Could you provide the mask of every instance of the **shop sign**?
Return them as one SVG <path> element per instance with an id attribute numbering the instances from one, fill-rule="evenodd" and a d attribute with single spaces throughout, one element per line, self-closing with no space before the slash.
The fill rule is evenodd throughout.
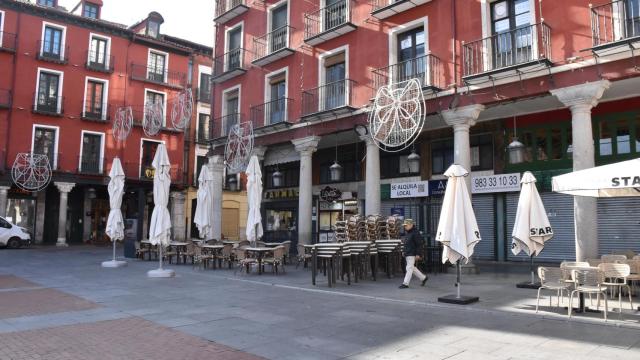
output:
<path id="1" fill-rule="evenodd" d="M 279 189 L 277 190 L 273 190 L 265 191 L 264 194 L 264 198 L 267 199 L 277 200 L 278 199 L 288 199 L 297 198 L 299 194 L 299 190 L 297 189 Z"/>
<path id="2" fill-rule="evenodd" d="M 430 180 L 429 183 L 429 192 L 430 196 L 444 196 L 446 189 L 447 185 L 447 181 L 446 179 L 443 179 L 439 180 Z"/>
<path id="3" fill-rule="evenodd" d="M 342 198 L 342 193 L 339 189 L 328 186 L 327 186 L 320 191 L 320 199 L 327 202 L 333 202 L 338 200 Z"/>
<path id="4" fill-rule="evenodd" d="M 341 202 L 324 202 L 324 201 L 319 203 L 319 208 L 321 211 L 326 210 L 342 210 L 343 206 L 343 203 Z"/>
<path id="5" fill-rule="evenodd" d="M 429 188 L 428 181 L 417 181 L 419 182 L 392 183 L 390 189 L 390 198 L 404 198 L 421 197 L 425 197 L 429 196 Z"/>
<path id="6" fill-rule="evenodd" d="M 473 177 L 471 183 L 472 193 L 476 194 L 481 193 L 491 193 L 514 192 L 520 191 L 520 173 L 513 173 L 511 174 L 505 174 Z"/>

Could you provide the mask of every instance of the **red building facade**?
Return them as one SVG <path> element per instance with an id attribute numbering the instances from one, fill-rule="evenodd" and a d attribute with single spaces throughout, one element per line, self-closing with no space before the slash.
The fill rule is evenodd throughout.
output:
<path id="1" fill-rule="evenodd" d="M 535 171 L 548 208 L 557 210 L 552 221 L 560 231 L 547 253 L 549 261 L 594 256 L 624 247 L 619 240 L 640 229 L 630 223 L 615 231 L 606 225 L 613 215 L 640 205 L 636 202 L 578 201 L 549 192 L 550 177 L 555 174 L 639 156 L 637 122 L 638 88 L 635 41 L 640 32 L 638 17 L 640 4 L 637 0 L 600 1 L 570 0 L 561 2 L 532 0 L 406 0 L 230 1 L 216 0 L 216 33 L 213 71 L 214 93 L 213 130 L 214 144 L 222 145 L 231 123 L 252 121 L 257 153 L 263 158 L 266 190 L 263 214 L 268 240 L 291 239 L 306 243 L 330 240 L 336 217 L 356 212 L 387 215 L 396 211 L 417 219 L 422 231 L 432 240 L 441 199 L 434 195 L 425 198 L 403 199 L 392 198 L 388 190 L 392 183 L 430 181 L 436 187 L 448 165 L 456 161 L 470 170 L 469 185 L 482 176 Z M 414 148 L 398 153 L 380 152 L 358 125 L 365 125 L 372 99 L 380 86 L 416 78 L 421 83 L 426 101 L 425 127 Z M 474 199 L 484 240 L 477 248 L 477 258 L 496 260 L 519 260 L 508 251 L 517 192 L 475 193 Z M 344 197 L 338 205 L 323 202 L 317 195 L 324 186 L 340 189 Z M 420 170 L 411 169 L 407 160 L 412 150 L 420 155 Z M 330 167 L 336 160 L 343 168 L 342 178 L 332 181 Z M 585 239 L 579 245 L 574 238 Z"/>
<path id="2" fill-rule="evenodd" d="M 172 165 L 172 212 L 178 215 L 178 226 L 174 230 L 178 238 L 184 237 L 184 188 L 193 181 L 193 129 L 197 128 L 197 111 L 193 114 L 186 131 L 173 129 L 171 112 L 179 94 L 189 88 L 197 99 L 201 79 L 196 71 L 200 65 L 210 66 L 212 48 L 162 34 L 161 26 L 164 21 L 160 14 L 153 12 L 145 19 L 131 26 L 122 25 L 99 19 L 103 1 L 82 1 L 72 10 L 60 8 L 55 1 L 0 1 L 0 70 L 0 96 L 5 102 L 0 108 L 0 181 L 6 206 L 0 206 L 11 220 L 33 230 L 36 242 L 57 242 L 104 241 L 104 227 L 109 208 L 106 186 L 112 159 L 120 157 L 127 179 L 127 191 L 124 201 L 125 218 L 132 219 L 139 238 L 145 235 L 149 213 L 148 196 L 153 176 L 151 164 L 157 145 L 162 142 L 166 145 Z M 12 186 L 10 171 L 17 153 L 30 152 L 48 155 L 53 173 L 51 184 L 38 194 L 29 194 Z M 113 135 L 113 119 L 117 109 L 131 106 L 134 124 L 126 141 L 116 141 Z M 158 102 L 162 109 L 163 127 L 156 136 L 146 136 L 142 127 L 146 103 Z M 64 215 L 60 208 L 68 203 L 68 210 Z"/>

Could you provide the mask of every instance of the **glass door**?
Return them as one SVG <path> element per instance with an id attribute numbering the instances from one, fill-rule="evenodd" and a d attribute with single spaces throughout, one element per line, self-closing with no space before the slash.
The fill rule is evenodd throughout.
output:
<path id="1" fill-rule="evenodd" d="M 81 161 L 81 172 L 85 173 L 89 173 L 96 174 L 100 173 L 101 167 L 101 159 L 100 157 L 102 145 L 102 137 L 97 134 L 84 134 L 83 137 L 82 160 Z"/>
<path id="2" fill-rule="evenodd" d="M 326 67 L 325 74 L 325 84 L 323 97 L 324 103 L 324 108 L 321 110 L 327 110 L 336 108 L 345 105 L 345 82 L 346 70 L 344 62 L 340 62 Z"/>
<path id="3" fill-rule="evenodd" d="M 272 53 L 287 47 L 287 37 L 288 33 L 287 28 L 287 18 L 288 8 L 286 3 L 272 11 L 271 27 L 270 46 L 270 53 Z"/>
<path id="4" fill-rule="evenodd" d="M 106 69 L 107 65 L 106 58 L 107 44 L 106 40 L 94 37 L 93 37 L 91 41 L 91 48 L 89 56 L 89 65 L 95 67 Z"/>
<path id="5" fill-rule="evenodd" d="M 42 55 L 45 56 L 55 58 L 61 58 L 62 40 L 62 31 L 63 30 L 47 26 L 45 29 L 43 42 Z"/>
<path id="6" fill-rule="evenodd" d="M 532 45 L 533 47 L 530 6 L 529 0 L 503 0 L 491 4 L 492 28 L 493 35 L 491 44 L 493 56 L 493 69 L 505 67 L 533 60 Z"/>
<path id="7" fill-rule="evenodd" d="M 272 124 L 278 123 L 286 120 L 286 100 L 285 96 L 286 90 L 286 81 L 283 80 L 272 84 L 270 90 L 271 100 L 269 108 L 269 123 Z"/>
<path id="8" fill-rule="evenodd" d="M 55 153 L 56 130 L 47 128 L 38 127 L 35 129 L 34 136 L 33 153 L 36 154 L 46 155 L 48 157 L 51 168 L 55 169 L 54 165 Z"/>
<path id="9" fill-rule="evenodd" d="M 397 68 L 394 79 L 395 82 L 399 82 L 409 80 L 413 78 L 417 78 L 421 79 L 421 84 L 424 79 L 425 70 L 426 66 L 425 61 L 425 38 L 424 29 L 421 27 L 398 35 L 398 61 Z"/>
<path id="10" fill-rule="evenodd" d="M 326 0 L 325 5 L 324 22 L 323 31 L 326 31 L 343 24 L 346 22 L 347 12 L 347 0 Z"/>
<path id="11" fill-rule="evenodd" d="M 240 27 L 231 30 L 228 34 L 228 50 L 226 62 L 227 66 L 227 71 L 241 67 L 241 39 L 242 35 Z"/>
<path id="12" fill-rule="evenodd" d="M 39 111 L 54 112 L 58 112 L 58 96 L 59 76 L 56 74 L 52 74 L 41 71 L 39 81 L 37 108 Z"/>
<path id="13" fill-rule="evenodd" d="M 103 109 L 103 105 L 104 83 L 93 81 L 88 81 L 87 85 L 87 89 L 85 109 L 85 117 L 96 119 L 102 119 Z"/>

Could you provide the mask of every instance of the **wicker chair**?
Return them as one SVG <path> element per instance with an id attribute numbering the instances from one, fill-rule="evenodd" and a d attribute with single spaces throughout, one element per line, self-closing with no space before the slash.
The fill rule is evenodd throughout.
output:
<path id="1" fill-rule="evenodd" d="M 633 309 L 633 305 L 631 295 L 631 289 L 627 282 L 630 272 L 630 266 L 627 264 L 618 263 L 614 264 L 608 263 L 603 263 L 598 267 L 604 274 L 606 282 L 603 284 L 612 290 L 612 295 L 614 295 L 613 289 L 617 289 L 619 304 L 619 312 L 622 313 L 622 288 L 627 288 L 631 309 Z"/>
<path id="2" fill-rule="evenodd" d="M 627 259 L 634 259 L 632 258 L 636 255 L 634 251 L 632 250 L 616 250 L 612 252 L 612 254 L 617 255 L 622 255 L 626 256 Z"/>
<path id="3" fill-rule="evenodd" d="M 281 266 L 283 274 L 285 271 L 284 261 L 285 259 L 285 252 L 286 248 L 283 246 L 279 246 L 273 249 L 273 257 L 262 258 L 262 262 L 263 266 L 266 264 L 272 266 L 272 272 L 275 272 L 275 274 L 278 274 L 278 266 Z"/>
<path id="4" fill-rule="evenodd" d="M 616 263 L 628 260 L 626 255 L 602 255 L 601 258 L 603 263 Z"/>
<path id="5" fill-rule="evenodd" d="M 307 253 L 306 250 L 305 246 L 302 244 L 298 244 L 297 247 L 297 261 L 296 268 L 298 268 L 300 264 L 300 263 L 304 263 L 304 267 L 307 267 L 307 263 L 312 260 L 311 259 L 312 257 L 311 253 Z"/>
<path id="6" fill-rule="evenodd" d="M 575 293 L 592 294 L 597 294 L 597 307 L 599 310 L 600 300 L 600 295 L 602 295 L 604 302 L 604 319 L 607 320 L 608 305 L 606 293 L 607 289 L 604 272 L 599 269 L 588 269 L 584 270 L 572 270 L 572 279 L 574 283 L 574 289 L 570 294 L 568 312 L 569 317 L 572 317 L 573 299 Z"/>
<path id="7" fill-rule="evenodd" d="M 249 241 L 245 240 L 238 242 L 237 248 L 241 248 L 248 247 L 251 245 Z"/>
<path id="8" fill-rule="evenodd" d="M 290 255 L 290 251 L 291 243 L 293 243 L 289 240 L 287 241 L 282 242 L 282 246 L 286 247 L 285 248 L 284 252 L 285 252 L 284 256 L 285 264 L 287 264 L 289 263 Z"/>
<path id="9" fill-rule="evenodd" d="M 234 269 L 234 274 L 237 269 L 240 269 L 241 273 L 243 268 L 245 268 L 246 273 L 248 273 L 251 265 L 256 264 L 257 264 L 257 260 L 258 259 L 254 258 L 247 257 L 246 253 L 247 252 L 242 249 L 234 249 L 233 253 L 235 258 L 237 262 L 237 267 L 235 271 Z"/>
<path id="10" fill-rule="evenodd" d="M 191 240 L 187 241 L 186 250 L 180 254 L 183 258 L 183 263 L 187 264 L 186 263 L 186 258 L 190 258 L 193 265 L 194 260 L 196 244 L 192 241 Z"/>
<path id="11" fill-rule="evenodd" d="M 149 254 L 149 260 L 151 257 L 151 249 L 147 247 L 141 247 L 141 246 L 140 242 L 136 241 L 135 244 L 136 258 L 143 260 L 144 260 L 144 256 L 145 254 Z"/>
<path id="12" fill-rule="evenodd" d="M 557 306 L 559 307 L 561 303 L 561 297 L 564 298 L 565 290 L 569 296 L 571 284 L 566 281 L 565 273 L 561 268 L 543 267 L 538 267 L 538 275 L 541 281 L 541 285 L 537 292 L 536 313 L 538 312 L 540 295 L 542 290 L 550 290 L 556 292 L 557 300 Z M 552 296 L 549 296 L 549 306 L 552 307 Z"/>
<path id="13" fill-rule="evenodd" d="M 193 249 L 194 253 L 193 260 L 193 266 L 197 266 L 202 269 L 207 267 L 209 262 L 214 260 L 214 259 L 213 255 L 203 253 L 202 251 L 202 247 L 196 245 Z"/>
<path id="14" fill-rule="evenodd" d="M 175 256 L 176 258 L 176 262 L 180 262 L 179 261 L 178 257 L 177 259 L 178 253 L 175 248 L 176 247 L 168 246 L 163 249 L 163 257 L 168 260 L 169 264 L 172 264 L 173 257 Z"/>
<path id="15" fill-rule="evenodd" d="M 587 261 L 586 261 L 589 265 L 591 267 L 597 267 L 604 262 L 600 259 L 587 259 Z"/>
<path id="16" fill-rule="evenodd" d="M 636 291 L 636 286 L 639 281 L 640 283 L 640 258 L 639 258 L 635 260 L 628 260 L 624 262 L 625 264 L 629 265 L 630 269 L 630 274 L 627 278 L 627 279 L 631 284 L 632 293 L 635 297 Z"/>

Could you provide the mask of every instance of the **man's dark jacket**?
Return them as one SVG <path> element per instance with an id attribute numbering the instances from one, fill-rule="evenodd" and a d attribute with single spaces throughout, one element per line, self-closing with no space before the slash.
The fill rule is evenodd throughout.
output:
<path id="1" fill-rule="evenodd" d="M 418 230 L 414 226 L 411 230 L 407 231 L 407 233 L 404 245 L 404 250 L 405 256 L 413 256 L 422 255 L 422 250 L 424 242 Z"/>

